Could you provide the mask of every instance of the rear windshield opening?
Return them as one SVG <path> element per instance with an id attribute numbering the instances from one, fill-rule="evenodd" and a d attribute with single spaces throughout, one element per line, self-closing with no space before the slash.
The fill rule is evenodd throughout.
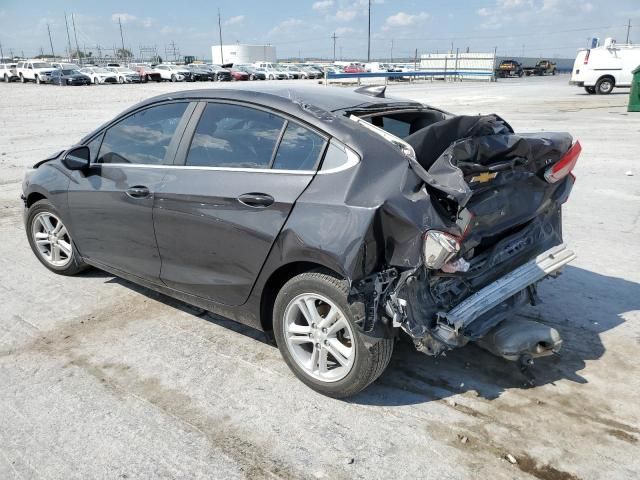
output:
<path id="1" fill-rule="evenodd" d="M 363 117 L 364 120 L 392 134 L 399 138 L 404 139 L 415 132 L 432 124 L 445 119 L 446 115 L 441 112 L 433 110 L 428 111 L 399 112 L 374 115 Z"/>

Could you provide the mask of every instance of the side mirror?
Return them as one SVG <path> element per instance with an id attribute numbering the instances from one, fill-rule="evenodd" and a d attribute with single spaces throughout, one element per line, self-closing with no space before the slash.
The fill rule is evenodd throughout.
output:
<path id="1" fill-rule="evenodd" d="M 81 170 L 88 169 L 90 162 L 90 150 L 88 146 L 79 146 L 67 152 L 64 156 L 62 163 L 70 170 Z"/>

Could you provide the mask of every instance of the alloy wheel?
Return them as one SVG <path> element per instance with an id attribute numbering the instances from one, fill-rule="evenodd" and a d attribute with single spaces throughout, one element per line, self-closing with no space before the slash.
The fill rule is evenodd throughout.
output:
<path id="1" fill-rule="evenodd" d="M 287 347 L 297 365 L 309 375 L 318 380 L 325 382 L 336 382 L 347 376 L 353 367 L 356 354 L 353 331 L 344 314 L 336 304 L 327 298 L 318 294 L 305 293 L 297 296 L 287 304 L 284 315 L 284 333 Z"/>
<path id="2" fill-rule="evenodd" d="M 65 267 L 72 261 L 72 244 L 70 236 L 66 228 L 57 216 L 49 212 L 41 212 L 33 218 L 31 226 L 31 232 L 34 243 L 40 256 L 50 265 L 56 267 Z"/>

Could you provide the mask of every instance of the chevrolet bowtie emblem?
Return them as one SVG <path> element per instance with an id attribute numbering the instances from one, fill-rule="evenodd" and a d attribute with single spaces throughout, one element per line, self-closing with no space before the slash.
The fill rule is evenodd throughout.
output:
<path id="1" fill-rule="evenodd" d="M 471 178 L 471 183 L 485 183 L 497 177 L 498 173 L 499 172 L 484 172 Z"/>

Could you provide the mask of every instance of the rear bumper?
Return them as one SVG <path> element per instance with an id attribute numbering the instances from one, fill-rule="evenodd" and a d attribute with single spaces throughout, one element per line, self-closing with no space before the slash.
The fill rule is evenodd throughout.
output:
<path id="1" fill-rule="evenodd" d="M 572 85 L 580 87 L 584 87 L 585 82 L 583 81 L 573 81 L 573 80 L 568 83 L 571 85 Z"/>
<path id="2" fill-rule="evenodd" d="M 576 254 L 564 244 L 552 248 L 546 251 L 485 287 L 465 300 L 449 311 L 440 315 L 440 319 L 457 334 L 475 320 L 525 288 L 541 280 L 545 277 L 556 272 L 576 258 Z"/>

